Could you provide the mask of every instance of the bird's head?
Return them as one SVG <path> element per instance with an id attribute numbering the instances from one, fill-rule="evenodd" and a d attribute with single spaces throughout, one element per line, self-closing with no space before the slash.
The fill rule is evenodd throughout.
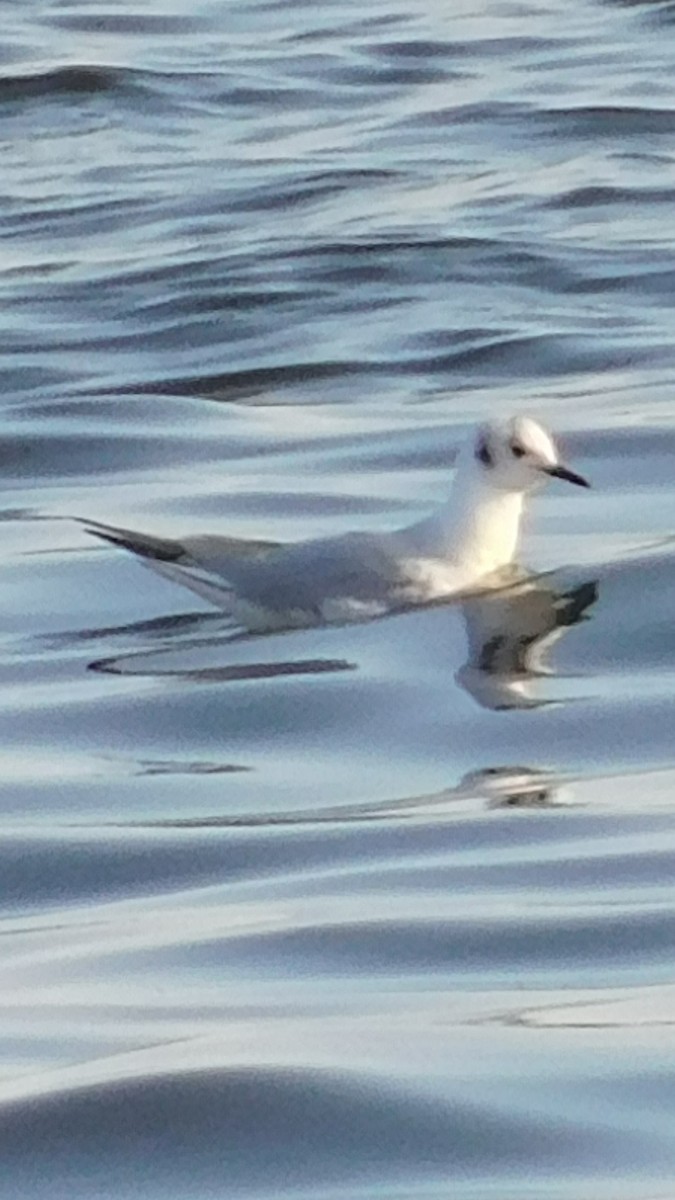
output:
<path id="1" fill-rule="evenodd" d="M 481 425 L 476 432 L 472 449 L 475 466 L 485 483 L 501 491 L 530 492 L 537 490 L 552 476 L 583 487 L 591 486 L 585 479 L 562 464 L 553 439 L 542 426 L 530 417 L 516 416 L 504 423 L 492 422 Z"/>

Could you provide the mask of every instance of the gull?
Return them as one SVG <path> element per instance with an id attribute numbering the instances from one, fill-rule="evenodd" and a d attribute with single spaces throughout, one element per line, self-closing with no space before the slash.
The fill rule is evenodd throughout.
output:
<path id="1" fill-rule="evenodd" d="M 508 420 L 482 423 L 460 450 L 454 481 L 447 501 L 428 516 L 402 529 L 388 532 L 354 532 L 291 543 L 245 540 L 216 535 L 196 535 L 177 540 L 148 535 L 89 520 L 82 521 L 88 533 L 135 554 L 145 566 L 188 588 L 227 613 L 237 625 L 252 633 L 362 620 L 497 586 L 499 575 L 515 561 L 525 500 L 551 477 L 585 487 L 590 486 L 585 479 L 562 464 L 552 436 L 530 416 L 515 416 Z"/>

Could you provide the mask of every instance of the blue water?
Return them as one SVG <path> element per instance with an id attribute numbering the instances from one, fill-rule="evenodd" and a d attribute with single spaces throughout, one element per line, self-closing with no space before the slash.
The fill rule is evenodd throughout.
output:
<path id="1" fill-rule="evenodd" d="M 424 4 L 419 0 L 55 2 L 4 4 L 0 59 L 1 241 L 0 582 L 0 933 L 0 1164 L 8 1197 L 89 1200 L 277 1198 L 292 1200 L 669 1200 L 675 1192 L 675 750 L 673 745 L 675 434 L 675 7 L 672 3 Z M 85 534 L 79 516 L 169 536 L 205 531 L 279 539 L 405 525 L 447 494 L 456 448 L 477 418 L 529 410 L 557 431 L 571 465 L 593 479 L 590 494 L 555 484 L 532 505 L 522 559 L 545 576 L 511 591 L 354 625 L 238 640 L 216 610 Z"/>

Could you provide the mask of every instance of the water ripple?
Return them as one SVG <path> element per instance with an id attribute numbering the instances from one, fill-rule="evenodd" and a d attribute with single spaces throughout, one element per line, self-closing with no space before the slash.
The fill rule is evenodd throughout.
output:
<path id="1" fill-rule="evenodd" d="M 0 60 L 3 169 L 1 483 L 0 914 L 0 1140 L 5 1188 L 18 1197 L 207 1199 L 215 1194 L 326 1200 L 499 1196 L 500 1200 L 637 1200 L 673 1194 L 673 811 L 673 544 L 672 225 L 675 71 L 670 2 L 578 0 L 567 6 L 420 5 L 388 0 L 200 0 L 194 4 L 70 3 L 7 6 Z M 366 623 L 245 639 L 219 614 L 83 532 L 81 517 L 173 537 L 196 531 L 275 541 L 406 524 L 446 495 L 457 450 L 473 422 L 516 410 L 540 414 L 594 486 L 583 502 L 553 482 L 528 513 L 519 580 L 503 591 Z"/>

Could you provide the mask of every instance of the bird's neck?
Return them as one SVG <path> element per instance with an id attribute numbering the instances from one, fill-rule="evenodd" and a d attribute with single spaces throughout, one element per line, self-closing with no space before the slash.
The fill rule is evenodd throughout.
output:
<path id="1" fill-rule="evenodd" d="M 427 518 L 413 527 L 415 539 L 425 555 L 450 561 L 472 572 L 488 573 L 512 563 L 517 552 L 524 497 L 523 492 L 498 490 L 487 482 L 470 461 L 460 464 L 448 501 Z"/>

